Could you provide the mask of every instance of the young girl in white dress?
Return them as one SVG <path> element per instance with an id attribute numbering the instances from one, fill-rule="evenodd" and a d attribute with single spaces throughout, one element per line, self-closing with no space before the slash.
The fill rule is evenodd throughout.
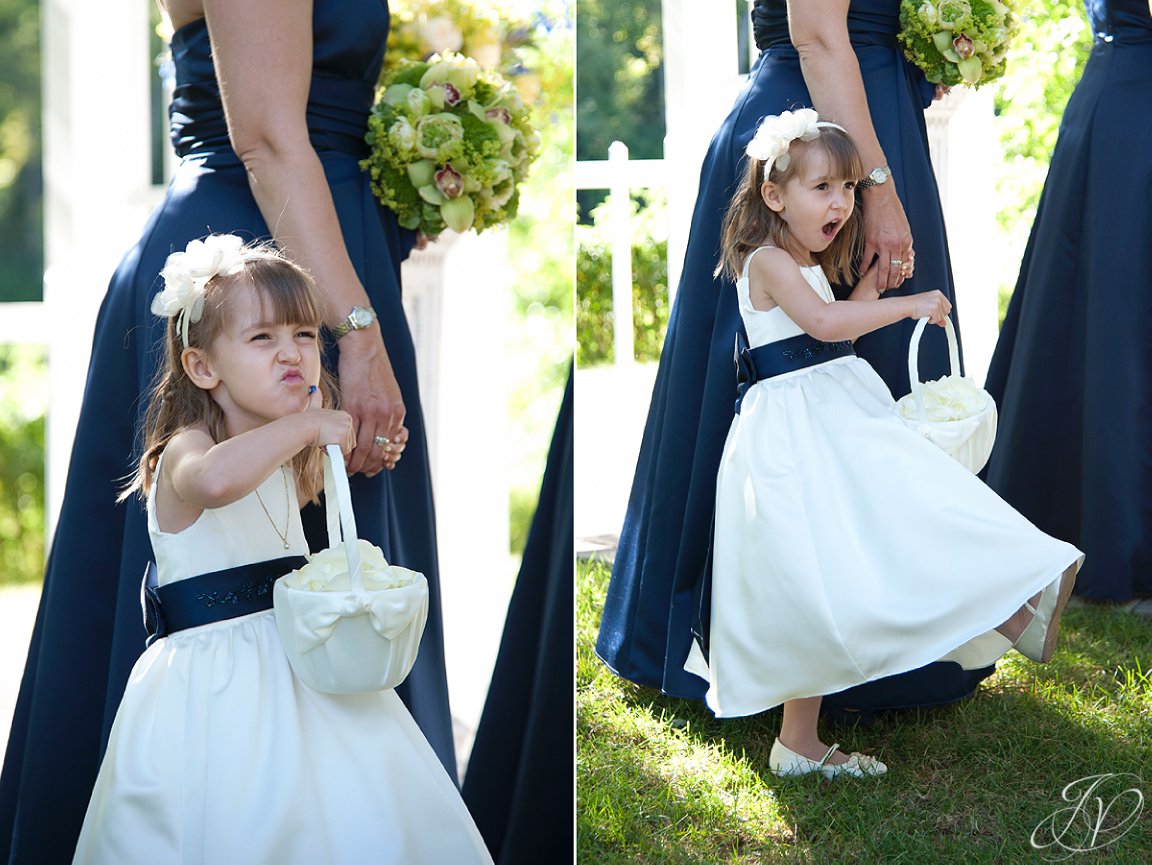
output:
<path id="1" fill-rule="evenodd" d="M 315 499 L 321 487 L 321 446 L 336 442 L 348 453 L 356 443 L 350 415 L 331 408 L 332 394 L 321 365 L 321 306 L 308 275 L 269 247 L 245 247 L 235 236 L 214 236 L 170 257 L 152 311 L 168 317 L 165 366 L 150 399 L 145 426 L 145 451 L 132 487 L 147 497 L 148 526 L 156 560 L 161 616 L 167 627 L 136 663 L 116 718 L 75 853 L 77 865 L 255 865 L 385 863 L 488 863 L 492 862 L 454 784 L 394 691 L 338 696 L 315 692 L 294 678 L 271 611 L 272 583 L 301 564 L 308 551 L 299 515 L 300 503 Z M 396 464 L 403 442 L 390 442 L 389 466 Z"/>
<path id="2" fill-rule="evenodd" d="M 835 301 L 824 266 L 840 281 L 848 280 L 858 228 L 853 189 L 864 172 L 859 153 L 843 129 L 805 109 L 765 118 L 749 146 L 747 174 L 724 220 L 721 267 L 737 284 L 739 306 L 752 350 L 742 353 L 747 385 L 728 434 L 718 475 L 708 657 L 696 643 L 685 668 L 709 680 L 707 703 L 718 717 L 749 715 L 783 704 L 783 721 L 768 762 L 775 774 L 882 775 L 885 764 L 864 754 L 844 755 L 821 741 L 816 727 L 821 696 L 942 659 L 982 656 L 982 667 L 1011 647 L 1040 662 L 1052 657 L 1058 621 L 1083 557 L 1075 547 L 1041 533 L 965 468 L 893 416 L 893 396 L 871 367 L 852 352 L 851 339 L 906 318 L 923 318 L 942 326 L 951 306 L 940 292 L 880 298 L 873 265 L 867 268 L 847 301 Z M 891 262 L 910 276 L 913 262 Z"/>

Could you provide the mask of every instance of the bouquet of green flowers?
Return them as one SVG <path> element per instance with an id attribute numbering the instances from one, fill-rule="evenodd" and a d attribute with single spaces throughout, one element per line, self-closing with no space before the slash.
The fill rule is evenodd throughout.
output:
<path id="1" fill-rule="evenodd" d="M 928 81 L 947 86 L 962 84 L 979 86 L 1003 76 L 1009 43 L 1018 26 L 1018 20 L 1011 3 L 986 0 L 902 0 L 900 14 L 902 29 L 898 37 L 907 58 L 923 71 Z"/>
<path id="2" fill-rule="evenodd" d="M 519 205 L 518 187 L 540 150 L 540 136 L 530 123 L 529 112 L 517 90 L 498 73 L 483 69 L 474 59 L 447 52 L 424 61 L 407 61 L 386 76 L 369 120 L 367 140 L 372 150 L 361 166 L 370 173 L 372 189 L 381 202 L 397 213 L 399 224 L 434 237 L 446 228 L 459 232 L 484 229 L 515 218 Z"/>

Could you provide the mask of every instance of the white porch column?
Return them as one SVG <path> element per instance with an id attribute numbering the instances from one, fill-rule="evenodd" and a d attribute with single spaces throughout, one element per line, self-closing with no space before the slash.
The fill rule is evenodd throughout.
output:
<path id="1" fill-rule="evenodd" d="M 730 109 L 741 84 L 738 59 L 737 18 L 732 4 L 701 0 L 663 0 L 663 21 L 666 135 L 664 157 L 667 162 L 669 229 L 668 252 L 668 284 L 671 301 L 679 281 L 698 186 L 700 167 L 710 139 Z"/>
<path id="2" fill-rule="evenodd" d="M 424 251 L 415 251 L 402 267 L 404 302 L 415 342 L 421 399 L 426 419 L 435 500 L 446 657 L 453 716 L 457 721 L 458 757 L 465 759 L 482 710 L 515 577 L 515 566 L 509 554 L 509 468 L 511 461 L 508 412 L 512 269 L 508 259 L 507 231 L 495 228 L 481 235 L 445 233 Z"/>
<path id="3" fill-rule="evenodd" d="M 45 248 L 44 313 L 50 331 L 44 337 L 49 344 L 52 391 L 47 422 L 47 521 L 50 538 L 63 495 L 67 466 L 84 386 L 96 313 L 109 279 L 122 253 L 137 238 L 141 225 L 160 195 L 151 183 L 150 76 L 156 74 L 149 52 L 149 19 L 147 2 L 90 3 L 85 0 L 42 0 L 43 137 Z"/>
<path id="4" fill-rule="evenodd" d="M 956 88 L 946 97 L 933 104 L 926 113 L 927 125 L 933 165 L 941 195 L 960 318 L 967 374 L 982 384 L 998 335 L 998 286 L 1005 277 L 997 245 L 995 185 L 999 144 L 993 121 L 994 114 L 991 87 L 978 90 Z"/>

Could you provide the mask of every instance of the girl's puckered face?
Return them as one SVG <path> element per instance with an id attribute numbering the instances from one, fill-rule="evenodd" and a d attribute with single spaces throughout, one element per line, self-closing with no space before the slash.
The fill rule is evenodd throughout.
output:
<path id="1" fill-rule="evenodd" d="M 234 435 L 292 413 L 304 411 L 310 402 L 309 388 L 319 383 L 321 368 L 320 337 L 318 328 L 314 324 L 276 323 L 270 309 L 258 291 L 245 287 L 229 300 L 223 329 L 208 351 L 208 360 L 220 381 L 212 395 L 225 411 L 230 433 Z"/>

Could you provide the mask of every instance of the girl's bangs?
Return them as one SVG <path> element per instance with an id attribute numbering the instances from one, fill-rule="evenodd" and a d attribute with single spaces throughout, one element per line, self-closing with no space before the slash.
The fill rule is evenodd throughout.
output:
<path id="1" fill-rule="evenodd" d="M 862 159 L 854 142 L 843 133 L 832 129 L 824 129 L 818 140 L 823 146 L 829 158 L 830 167 L 836 176 L 847 179 L 857 180 L 863 177 L 865 172 Z"/>
<path id="2" fill-rule="evenodd" d="M 247 275 L 259 292 L 261 299 L 261 306 L 271 322 L 278 324 L 307 324 L 319 326 L 323 318 L 316 293 L 310 279 L 294 267 L 281 260 L 271 259 L 266 261 L 250 262 L 247 269 Z"/>

